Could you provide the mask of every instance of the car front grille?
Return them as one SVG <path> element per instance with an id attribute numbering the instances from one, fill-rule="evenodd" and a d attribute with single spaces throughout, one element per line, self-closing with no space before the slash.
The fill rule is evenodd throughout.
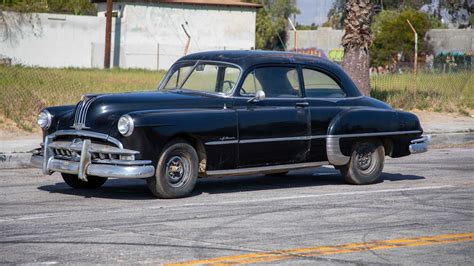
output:
<path id="1" fill-rule="evenodd" d="M 135 155 L 139 154 L 139 152 L 131 150 L 126 149 L 122 149 L 117 147 L 105 144 L 97 143 L 92 143 L 88 151 L 87 151 L 91 156 L 91 160 L 99 162 L 119 160 L 127 161 L 131 161 L 135 160 Z M 61 140 L 55 141 L 50 143 L 48 147 L 53 153 L 55 158 L 58 159 L 73 161 L 80 161 L 82 150 L 83 143 L 81 139 L 74 139 L 72 140 Z"/>

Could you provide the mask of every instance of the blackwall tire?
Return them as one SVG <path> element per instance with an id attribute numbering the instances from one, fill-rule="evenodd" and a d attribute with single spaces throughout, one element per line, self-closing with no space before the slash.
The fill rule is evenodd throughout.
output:
<path id="1" fill-rule="evenodd" d="M 346 182 L 356 185 L 362 185 L 375 183 L 379 181 L 384 166 L 385 152 L 384 147 L 380 141 L 374 140 L 368 140 L 355 143 L 353 146 L 350 161 L 346 166 L 338 167 Z"/>
<path id="2" fill-rule="evenodd" d="M 167 145 L 160 157 L 156 169 L 155 176 L 147 178 L 147 185 L 152 194 L 158 198 L 166 199 L 186 197 L 192 192 L 196 184 L 198 176 L 198 156 L 196 151 L 188 142 L 177 140 Z"/>
<path id="3" fill-rule="evenodd" d="M 66 184 L 73 188 L 80 189 L 92 189 L 101 187 L 107 180 L 107 178 L 94 176 L 87 176 L 88 182 L 79 179 L 77 175 L 62 173 L 61 174 L 63 179 Z"/>

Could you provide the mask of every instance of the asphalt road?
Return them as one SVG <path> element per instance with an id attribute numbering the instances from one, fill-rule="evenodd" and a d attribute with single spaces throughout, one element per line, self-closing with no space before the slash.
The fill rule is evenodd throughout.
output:
<path id="1" fill-rule="evenodd" d="M 472 264 L 474 257 L 474 149 L 433 149 L 427 153 L 399 159 L 387 159 L 382 183 L 365 186 L 346 185 L 335 170 L 329 167 L 291 172 L 288 176 L 274 177 L 259 176 L 200 180 L 192 197 L 176 200 L 161 200 L 152 198 L 143 180 L 109 180 L 102 188 L 95 190 L 74 190 L 66 186 L 58 174 L 45 177 L 37 169 L 0 170 L 0 263 L 70 264 L 119 264 L 142 263 L 156 264 L 182 262 L 208 264 L 242 263 L 293 264 Z"/>

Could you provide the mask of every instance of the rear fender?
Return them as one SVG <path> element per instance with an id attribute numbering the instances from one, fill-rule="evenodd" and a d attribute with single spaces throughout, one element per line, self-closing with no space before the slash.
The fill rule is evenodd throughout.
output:
<path id="1" fill-rule="evenodd" d="M 404 138 L 407 136 L 411 136 L 415 137 L 421 135 L 422 132 L 418 118 L 413 114 L 390 109 L 360 108 L 362 109 L 352 109 L 339 113 L 331 122 L 328 128 L 326 145 L 328 160 L 331 164 L 340 166 L 348 163 L 350 159 L 350 148 L 354 142 L 369 138 L 378 138 L 382 139 L 386 138 L 395 139 Z"/>

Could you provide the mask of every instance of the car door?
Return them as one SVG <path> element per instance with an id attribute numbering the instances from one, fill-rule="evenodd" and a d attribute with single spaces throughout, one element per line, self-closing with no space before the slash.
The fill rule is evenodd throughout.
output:
<path id="1" fill-rule="evenodd" d="M 234 103 L 238 116 L 239 152 L 239 167 L 249 167 L 267 165 L 300 163 L 306 161 L 309 150 L 310 122 L 308 104 L 302 96 L 298 68 L 293 65 L 280 65 L 260 67 L 254 69 L 246 75 Z M 267 95 L 264 100 L 253 100 L 258 90 L 262 91 Z"/>
<path id="2" fill-rule="evenodd" d="M 350 99 L 346 97 L 346 93 L 338 80 L 331 73 L 315 68 L 303 67 L 301 72 L 305 95 L 308 102 L 311 120 L 311 134 L 310 153 L 308 159 L 313 162 L 318 161 L 327 161 L 326 144 L 326 136 L 328 128 L 332 120 L 337 114 L 352 105 L 351 104 L 347 104 Z"/>

